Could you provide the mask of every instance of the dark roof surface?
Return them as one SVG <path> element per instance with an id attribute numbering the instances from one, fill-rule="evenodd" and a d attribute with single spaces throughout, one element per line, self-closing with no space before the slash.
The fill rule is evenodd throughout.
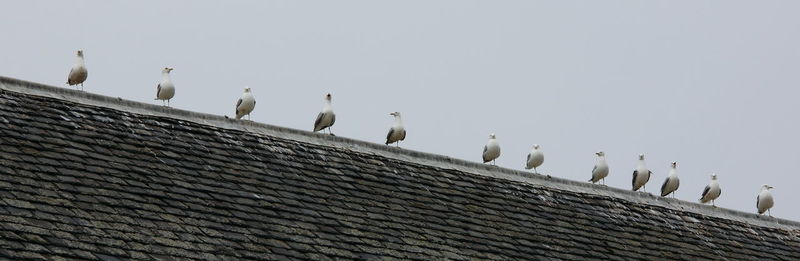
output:
<path id="1" fill-rule="evenodd" d="M 0 77 L 0 259 L 90 259 L 113 260 L 136 259 L 195 259 L 218 260 L 243 259 L 344 259 L 495 260 L 600 259 L 609 260 L 697 259 L 769 259 L 800 260 L 800 226 L 797 222 L 772 218 L 572 181 L 544 177 L 371 143 L 166 108 Z"/>

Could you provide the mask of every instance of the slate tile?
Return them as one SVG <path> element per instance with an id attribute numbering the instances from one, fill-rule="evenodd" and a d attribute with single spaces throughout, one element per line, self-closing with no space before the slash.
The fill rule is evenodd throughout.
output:
<path id="1" fill-rule="evenodd" d="M 648 205 L 631 205 L 618 198 L 560 191 L 543 184 L 514 182 L 356 152 L 347 147 L 335 148 L 161 117 L 143 115 L 0 90 L 1 101 L 41 105 L 24 107 L 0 103 L 0 174 L 0 215 L 0 246 L 0 256 L 21 257 L 49 252 L 64 258 L 166 260 L 310 259 L 319 260 L 359 259 L 374 260 L 440 259 L 461 260 L 552 260 L 597 258 L 609 260 L 651 259 L 659 255 L 684 259 L 707 257 L 706 252 L 726 254 L 719 259 L 778 258 L 776 252 L 789 259 L 800 258 L 800 238 L 795 233 Z M 16 242 L 27 242 L 32 250 L 24 251 L 25 246 Z"/>

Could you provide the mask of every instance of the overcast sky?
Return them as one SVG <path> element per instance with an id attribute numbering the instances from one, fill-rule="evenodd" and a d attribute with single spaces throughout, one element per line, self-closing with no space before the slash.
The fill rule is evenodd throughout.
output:
<path id="1" fill-rule="evenodd" d="M 359 1 L 17 1 L 4 3 L 0 24 L 0 75 L 64 87 L 76 50 L 84 49 L 89 76 L 84 88 L 90 92 L 155 104 L 155 89 L 162 67 L 174 67 L 172 74 L 177 90 L 173 108 L 230 116 L 245 84 L 251 87 L 258 103 L 251 119 L 268 124 L 310 130 L 327 92 L 332 93 L 337 122 L 332 131 L 340 136 L 381 143 L 393 120 L 388 112 L 401 111 L 409 134 L 402 147 L 479 162 L 489 134 L 495 132 L 502 149 L 500 165 L 521 170 L 532 144 L 541 144 L 546 159 L 539 172 L 574 180 L 587 181 L 598 150 L 606 151 L 611 169 L 606 185 L 629 189 L 638 153 L 645 153 L 648 166 L 655 172 L 646 190 L 656 193 L 668 172 L 669 162 L 677 161 L 681 185 L 676 197 L 696 203 L 712 172 L 717 172 L 723 192 L 716 205 L 752 213 L 761 184 L 773 185 L 776 204 L 772 215 L 800 221 L 799 190 L 800 135 L 800 1 L 393 1 Z"/>

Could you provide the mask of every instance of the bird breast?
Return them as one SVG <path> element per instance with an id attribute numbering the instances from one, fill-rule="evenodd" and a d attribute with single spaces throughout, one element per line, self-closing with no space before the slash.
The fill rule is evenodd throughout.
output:
<path id="1" fill-rule="evenodd" d="M 599 162 L 594 170 L 593 174 L 603 174 L 603 175 L 607 174 L 609 170 L 608 165 L 604 162 Z"/>
<path id="2" fill-rule="evenodd" d="M 160 100 L 161 99 L 170 99 L 174 96 L 175 90 L 174 84 L 168 81 L 167 81 L 160 83 L 160 90 L 158 94 Z"/>
<path id="3" fill-rule="evenodd" d="M 543 153 L 539 151 L 534 151 L 536 152 L 532 152 L 530 163 L 529 165 L 534 167 L 538 167 L 539 166 L 543 163 L 544 159 L 544 157 Z"/>
<path id="4" fill-rule="evenodd" d="M 69 76 L 69 81 L 73 83 L 80 83 L 86 80 L 88 75 L 88 71 L 87 70 L 84 66 L 76 65 L 71 71 L 70 75 Z"/>

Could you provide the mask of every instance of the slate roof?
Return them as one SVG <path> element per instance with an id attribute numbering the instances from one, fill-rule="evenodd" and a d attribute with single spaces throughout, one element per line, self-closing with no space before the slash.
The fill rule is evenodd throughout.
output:
<path id="1" fill-rule="evenodd" d="M 371 143 L 156 106 L 0 77 L 0 258 L 15 260 L 35 259 L 56 260 L 79 259 L 110 260 L 143 259 L 173 260 L 190 259 L 219 260 L 250 259 L 287 260 L 301 259 L 322 260 L 351 259 L 382 260 L 562 260 L 574 259 L 631 260 L 681 259 L 688 260 L 800 260 L 800 225 L 796 222 L 635 193 L 624 190 L 535 175 Z"/>

